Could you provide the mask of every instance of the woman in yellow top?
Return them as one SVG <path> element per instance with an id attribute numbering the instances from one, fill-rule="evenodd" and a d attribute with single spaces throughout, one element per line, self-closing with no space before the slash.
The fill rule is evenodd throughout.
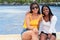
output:
<path id="1" fill-rule="evenodd" d="M 38 31 L 39 25 L 42 19 L 42 14 L 40 14 L 40 9 L 39 5 L 35 2 L 33 2 L 32 4 L 31 2 L 30 8 L 30 12 L 27 13 L 25 17 L 24 24 L 25 25 L 23 25 L 25 29 L 22 35 L 22 40 L 39 40 L 38 37 Z"/>

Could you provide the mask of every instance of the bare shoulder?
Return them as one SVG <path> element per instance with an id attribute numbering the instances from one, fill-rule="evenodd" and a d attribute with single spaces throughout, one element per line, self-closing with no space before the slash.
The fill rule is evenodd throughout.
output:
<path id="1" fill-rule="evenodd" d="M 43 17 L 43 14 L 39 14 L 39 17 Z"/>
<path id="2" fill-rule="evenodd" d="M 39 14 L 39 20 L 41 23 L 43 15 L 41 14 Z"/>
<path id="3" fill-rule="evenodd" d="M 28 11 L 25 16 L 28 17 L 31 15 L 30 11 L 29 13 Z"/>

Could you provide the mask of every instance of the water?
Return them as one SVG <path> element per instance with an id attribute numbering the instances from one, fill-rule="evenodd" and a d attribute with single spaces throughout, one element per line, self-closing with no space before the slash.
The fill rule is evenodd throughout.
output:
<path id="1" fill-rule="evenodd" d="M 29 6 L 0 6 L 0 34 L 20 34 L 22 32 L 23 28 L 23 24 L 25 15 L 28 10 L 29 12 Z M 54 15 L 56 15 L 58 19 L 56 26 L 57 33 L 58 32 L 60 32 L 60 29 L 59 31 L 60 27 L 59 28 L 60 24 L 59 26 L 60 20 L 60 7 L 58 7 L 50 6 L 51 9 Z"/>

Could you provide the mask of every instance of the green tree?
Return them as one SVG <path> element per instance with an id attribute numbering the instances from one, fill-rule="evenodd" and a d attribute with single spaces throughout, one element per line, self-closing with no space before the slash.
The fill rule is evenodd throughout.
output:
<path id="1" fill-rule="evenodd" d="M 3 3 L 3 0 L 0 0 L 0 3 Z"/>

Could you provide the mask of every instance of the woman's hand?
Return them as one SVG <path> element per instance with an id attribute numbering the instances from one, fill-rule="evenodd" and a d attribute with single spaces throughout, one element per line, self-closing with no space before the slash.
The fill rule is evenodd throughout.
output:
<path id="1" fill-rule="evenodd" d="M 35 28 L 34 27 L 33 32 L 38 35 L 38 30 L 39 29 Z"/>
<path id="2" fill-rule="evenodd" d="M 48 38 L 51 38 L 51 35 L 53 34 L 48 33 Z"/>

